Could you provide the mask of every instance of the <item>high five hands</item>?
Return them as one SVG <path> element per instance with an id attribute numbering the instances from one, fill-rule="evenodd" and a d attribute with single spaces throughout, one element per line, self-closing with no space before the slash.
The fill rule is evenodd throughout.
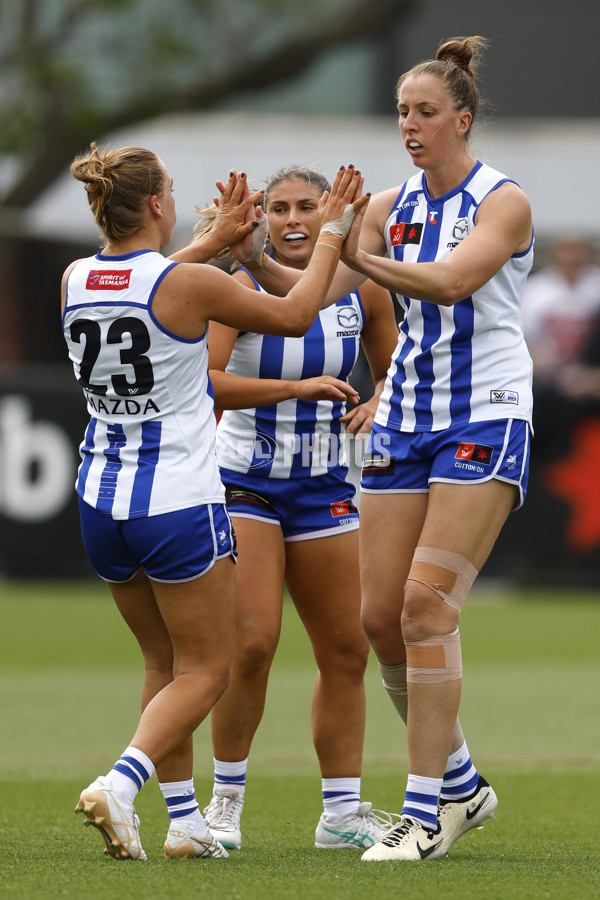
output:
<path id="1" fill-rule="evenodd" d="M 220 195 L 213 200 L 218 209 L 214 227 L 219 223 L 219 215 L 223 214 L 222 228 L 231 227 L 235 233 L 237 240 L 232 240 L 229 245 L 234 257 L 243 263 L 253 260 L 261 263 L 267 232 L 266 216 L 260 204 L 264 191 L 251 192 L 244 172 L 238 174 L 233 168 L 227 184 L 217 180 L 216 185 Z M 340 238 L 340 248 L 352 227 L 352 235 L 359 235 L 362 222 L 371 194 L 363 194 L 364 179 L 360 171 L 351 165 L 341 166 L 337 172 L 330 192 L 324 192 L 320 202 L 321 233 Z"/>

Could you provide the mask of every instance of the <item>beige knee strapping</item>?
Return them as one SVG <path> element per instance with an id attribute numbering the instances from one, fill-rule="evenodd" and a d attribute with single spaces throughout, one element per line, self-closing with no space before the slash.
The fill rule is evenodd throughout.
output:
<path id="1" fill-rule="evenodd" d="M 442 635 L 419 641 L 405 642 L 407 657 L 407 683 L 429 684 L 447 682 L 460 679 L 462 675 L 462 663 L 460 637 L 458 628 L 452 634 Z"/>
<path id="2" fill-rule="evenodd" d="M 382 682 L 387 691 L 393 693 L 401 695 L 406 695 L 407 691 L 406 686 L 406 670 L 407 666 L 406 662 L 401 663 L 394 665 L 387 665 L 378 660 L 378 665 L 382 678 Z"/>
<path id="3" fill-rule="evenodd" d="M 442 600 L 460 612 L 478 571 L 464 556 L 452 552 L 426 547 L 417 547 L 407 579 L 419 582 L 429 587 L 439 595 Z"/>
<path id="4" fill-rule="evenodd" d="M 406 662 L 390 666 L 384 664 L 378 660 L 379 669 L 382 677 L 382 682 L 394 706 L 405 723 L 407 715 L 407 666 Z"/>

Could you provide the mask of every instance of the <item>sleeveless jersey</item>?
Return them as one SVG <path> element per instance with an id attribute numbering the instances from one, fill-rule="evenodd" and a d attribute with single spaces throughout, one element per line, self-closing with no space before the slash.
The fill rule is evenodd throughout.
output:
<path id="1" fill-rule="evenodd" d="M 532 408 L 532 362 L 524 340 L 521 319 L 522 300 L 526 279 L 533 263 L 533 240 L 525 253 L 513 255 L 481 289 L 449 308 L 395 294 L 405 313 L 375 420 L 379 424 L 393 429 L 411 432 L 440 430 L 456 424 L 502 418 L 524 419 L 531 424 Z M 478 161 L 465 181 L 452 191 L 438 198 L 429 196 L 423 172 L 419 172 L 403 185 L 387 220 L 384 233 L 390 258 L 410 262 L 442 261 L 475 227 L 474 220 L 481 202 L 493 190 L 510 179 Z"/>
<path id="2" fill-rule="evenodd" d="M 346 458 L 343 441 L 344 430 L 339 420 L 345 411 L 345 403 L 336 401 L 305 401 L 289 399 L 271 405 L 248 409 L 223 411 L 217 430 L 217 451 L 219 463 L 222 467 L 245 473 L 277 478 L 295 478 L 321 475 L 338 467 L 346 468 Z M 327 374 L 343 380 L 347 379 L 358 357 L 361 333 L 365 323 L 364 309 L 358 292 L 353 292 L 321 312 L 303 338 L 279 337 L 242 332 L 237 337 L 226 371 L 244 377 L 298 380 Z M 262 290 L 256 281 L 256 290 Z"/>
<path id="3" fill-rule="evenodd" d="M 119 256 L 97 255 L 77 262 L 68 277 L 63 329 L 76 377 L 82 387 L 91 419 L 79 451 L 82 459 L 75 487 L 82 500 L 115 520 L 151 516 L 208 503 L 224 503 L 225 495 L 219 476 L 214 443 L 216 426 L 212 388 L 209 381 L 206 334 L 197 340 L 184 339 L 165 330 L 153 316 L 152 301 L 159 283 L 175 263 L 150 250 Z"/>

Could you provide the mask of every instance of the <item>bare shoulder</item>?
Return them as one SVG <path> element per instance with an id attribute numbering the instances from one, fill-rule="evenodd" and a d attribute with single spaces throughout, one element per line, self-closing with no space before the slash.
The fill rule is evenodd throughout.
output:
<path id="1" fill-rule="evenodd" d="M 66 300 L 66 296 L 67 282 L 69 275 L 74 268 L 81 260 L 77 259 L 70 264 L 65 270 L 62 277 L 61 282 L 61 313 L 64 309 Z"/>
<path id="2" fill-rule="evenodd" d="M 372 197 L 369 206 L 369 211 L 372 215 L 383 216 L 387 218 L 401 189 L 401 185 L 387 189 L 376 194 Z"/>
<path id="3" fill-rule="evenodd" d="M 526 194 L 520 186 L 515 181 L 504 181 L 494 190 L 489 193 L 483 202 L 485 203 L 488 199 L 493 199 L 502 198 L 503 202 L 510 201 L 530 209 L 530 204 Z"/>
<path id="4" fill-rule="evenodd" d="M 476 218 L 476 225 L 485 223 L 497 228 L 501 227 L 512 233 L 515 238 L 516 243 L 515 252 L 522 252 L 528 248 L 532 238 L 532 215 L 530 202 L 527 196 L 520 186 L 513 182 L 507 180 L 488 194 L 481 203 Z"/>
<path id="5" fill-rule="evenodd" d="M 529 200 L 522 188 L 514 182 L 510 181 L 505 181 L 496 188 L 488 193 L 481 203 L 477 216 L 477 218 L 493 209 L 495 216 L 499 209 L 505 208 L 514 216 L 531 216 L 531 208 Z"/>
<path id="6" fill-rule="evenodd" d="M 70 273 L 79 262 L 81 262 L 81 259 L 77 259 L 68 265 L 63 274 L 62 279 L 63 285 L 66 281 Z"/>
<path id="7" fill-rule="evenodd" d="M 227 284 L 229 276 L 217 267 L 213 265 L 202 263 L 176 263 L 169 271 L 162 282 L 169 284 L 172 289 L 176 284 L 179 290 L 189 288 L 195 291 L 202 288 L 213 289 Z"/>
<path id="8" fill-rule="evenodd" d="M 244 286 L 250 288 L 257 289 L 254 281 L 247 271 L 239 269 L 232 273 L 232 277 L 238 282 Z"/>

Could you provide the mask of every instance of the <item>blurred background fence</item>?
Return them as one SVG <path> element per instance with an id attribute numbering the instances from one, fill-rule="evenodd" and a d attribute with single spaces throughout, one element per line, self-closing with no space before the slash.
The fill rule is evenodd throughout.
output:
<path id="1" fill-rule="evenodd" d="M 492 41 L 481 74 L 488 122 L 474 134 L 474 154 L 518 180 L 532 201 L 536 234 L 536 269 L 545 266 L 548 245 L 564 236 L 583 235 L 596 252 L 600 235 L 600 113 L 595 74 L 596 9 L 585 0 L 572 0 L 568 12 L 557 0 L 507 1 L 500 7 L 469 0 L 450 6 L 441 0 L 408 3 L 401 0 L 309 0 L 301 5 L 271 0 L 172 0 L 167 11 L 158 0 L 27 0 L 0 6 L 0 575 L 47 577 L 91 574 L 82 546 L 73 487 L 86 412 L 66 356 L 58 312 L 60 276 L 69 261 L 96 252 L 100 242 L 81 188 L 68 173 L 69 160 L 93 140 L 114 146 L 136 143 L 159 152 L 174 178 L 179 219 L 174 244 L 186 243 L 195 220 L 194 207 L 212 201 L 215 182 L 233 167 L 246 170 L 256 187 L 278 167 L 295 162 L 319 163 L 330 176 L 341 162 L 354 162 L 365 172 L 367 189 L 374 192 L 403 181 L 413 171 L 399 140 L 393 91 L 397 75 L 421 59 L 432 56 L 441 38 L 479 33 Z M 600 406 L 591 402 L 576 416 L 559 415 L 533 448 L 529 495 L 524 509 L 511 517 L 484 571 L 490 577 L 528 583 L 600 584 Z"/>

